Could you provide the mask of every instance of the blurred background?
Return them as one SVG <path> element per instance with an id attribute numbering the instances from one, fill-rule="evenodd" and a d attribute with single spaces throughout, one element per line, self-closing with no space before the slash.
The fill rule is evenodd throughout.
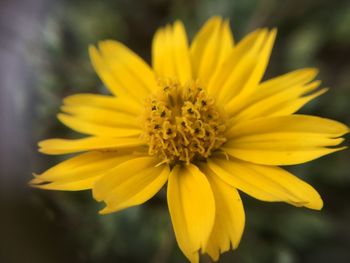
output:
<path id="1" fill-rule="evenodd" d="M 332 118 L 350 125 L 350 2 L 346 0 L 145 0 L 136 1 L 122 0 L 88 1 L 84 0 L 0 0 L 0 136 L 0 167 L 1 171 L 0 196 L 0 263 L 37 262 L 123 262 L 149 262 L 153 263 L 174 262 L 186 262 L 174 239 L 164 193 L 159 194 L 145 205 L 102 217 L 96 213 L 102 206 L 91 199 L 91 192 L 60 192 L 31 189 L 27 184 L 33 172 L 40 173 L 66 157 L 43 156 L 36 152 L 36 141 L 51 137 L 67 137 L 75 135 L 57 121 L 56 117 L 62 98 L 68 95 L 83 92 L 106 92 L 90 65 L 87 49 L 88 45 L 107 38 L 118 39 L 149 61 L 152 36 L 157 27 L 178 19 L 184 20 L 190 39 L 208 17 L 215 15 L 221 15 L 230 19 L 236 41 L 255 28 L 265 26 L 279 28 L 278 36 L 266 78 L 272 77 L 302 67 L 319 67 L 324 86 L 331 87 L 329 92 L 306 106 L 301 112 Z M 222 256 L 220 262 L 240 262 L 244 263 L 267 262 L 289 263 L 298 262 L 350 263 L 350 178 L 349 149 L 314 161 L 308 164 L 287 168 L 317 188 L 324 199 L 325 207 L 320 212 L 294 208 L 285 204 L 260 202 L 242 194 L 247 216 L 246 228 L 239 248 Z M 211 262 L 209 258 L 203 257 L 202 262 Z"/>

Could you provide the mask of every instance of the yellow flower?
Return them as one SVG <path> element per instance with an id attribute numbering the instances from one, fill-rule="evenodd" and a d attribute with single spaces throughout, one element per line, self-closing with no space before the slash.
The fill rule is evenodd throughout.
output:
<path id="1" fill-rule="evenodd" d="M 169 210 L 177 241 L 185 256 L 192 262 L 199 262 L 199 251 L 209 254 L 216 261 L 220 254 L 238 246 L 244 228 L 245 216 L 238 189 L 257 199 L 265 201 L 282 201 L 298 207 L 302 206 L 317 210 L 322 208 L 323 203 L 316 190 L 279 166 L 303 163 L 345 148 L 337 147 L 343 140 L 342 136 L 349 131 L 346 126 L 336 121 L 307 115 L 295 114 L 304 104 L 324 93 L 326 89 L 316 90 L 321 83 L 314 80 L 318 70 L 309 68 L 294 71 L 267 81 L 262 81 L 276 35 L 276 30 L 260 29 L 250 34 L 238 43 L 234 43 L 228 21 L 213 16 L 202 28 L 189 46 L 184 26 L 179 21 L 158 30 L 154 36 L 152 48 L 152 67 L 121 43 L 109 40 L 100 42 L 98 47 L 91 46 L 89 51 L 94 69 L 113 95 L 79 94 L 65 98 L 58 119 L 71 129 L 89 136 L 81 139 L 49 139 L 39 143 L 41 153 L 57 155 L 84 152 L 55 166 L 32 180 L 32 185 L 42 189 L 65 190 L 79 190 L 92 189 L 95 200 L 105 202 L 106 206 L 100 213 L 105 214 L 141 204 L 153 197 L 167 182 L 167 197 Z"/>

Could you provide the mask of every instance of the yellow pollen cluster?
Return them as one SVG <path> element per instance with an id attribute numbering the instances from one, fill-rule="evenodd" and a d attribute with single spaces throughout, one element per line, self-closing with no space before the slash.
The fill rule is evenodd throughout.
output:
<path id="1" fill-rule="evenodd" d="M 200 160 L 209 157 L 213 151 L 221 146 L 227 140 L 222 136 L 225 129 L 223 121 L 219 113 L 214 104 L 214 100 L 208 96 L 204 90 L 197 84 L 193 83 L 183 86 L 176 82 L 169 80 L 161 84 L 161 88 L 158 94 L 147 99 L 145 105 L 144 122 L 144 130 L 143 139 L 149 144 L 149 154 L 158 156 L 163 159 L 163 163 L 173 164 L 180 161 L 185 162 L 188 164 L 193 160 Z"/>

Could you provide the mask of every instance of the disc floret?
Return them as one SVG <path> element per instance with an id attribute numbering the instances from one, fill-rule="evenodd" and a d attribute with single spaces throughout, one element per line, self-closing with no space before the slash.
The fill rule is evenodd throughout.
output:
<path id="1" fill-rule="evenodd" d="M 180 86 L 179 82 L 167 80 L 168 81 L 160 83 L 160 89 L 158 93 L 152 96 L 145 101 L 144 124 L 144 129 L 143 138 L 149 146 L 149 154 L 158 156 L 166 163 L 173 164 L 177 162 L 184 162 L 188 164 L 193 161 L 198 160 L 203 160 L 207 158 L 227 140 L 223 135 L 225 128 L 224 122 L 218 110 L 215 106 L 215 102 L 213 98 L 209 97 L 205 91 L 195 82 Z"/>

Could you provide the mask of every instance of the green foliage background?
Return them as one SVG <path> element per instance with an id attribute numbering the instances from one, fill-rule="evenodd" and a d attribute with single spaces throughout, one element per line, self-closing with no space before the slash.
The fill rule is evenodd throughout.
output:
<path id="1" fill-rule="evenodd" d="M 319 78 L 323 81 L 323 85 L 331 88 L 329 92 L 307 105 L 301 112 L 332 118 L 350 124 L 350 1 L 310 0 L 299 1 L 293 0 L 157 0 L 139 1 L 117 0 L 89 1 L 81 0 L 57 1 L 46 10 L 47 14 L 41 25 L 41 33 L 35 44 L 28 48 L 26 55 L 34 73 L 33 91 L 36 95 L 31 122 L 32 148 L 34 152 L 36 141 L 51 137 L 76 137 L 55 118 L 63 97 L 80 92 L 106 92 L 90 65 L 87 49 L 88 45 L 104 39 L 118 39 L 149 61 L 152 35 L 159 26 L 181 18 L 184 22 L 191 38 L 206 19 L 213 15 L 229 17 L 236 41 L 255 28 L 266 26 L 278 28 L 278 36 L 266 76 L 268 78 L 302 67 L 316 67 L 320 69 Z M 52 192 L 32 189 L 13 215 L 24 219 L 11 236 L 16 241 L 8 241 L 8 262 L 186 262 L 174 239 L 166 205 L 165 193 L 162 192 L 145 205 L 102 217 L 96 213 L 102 206 L 93 201 L 90 192 Z M 349 149 L 298 167 L 288 168 L 318 189 L 324 200 L 325 206 L 322 211 L 311 211 L 277 203 L 263 203 L 242 194 L 247 220 L 243 238 L 238 250 L 223 254 L 220 262 L 241 262 L 245 263 L 266 262 L 290 263 L 297 262 L 326 262 L 343 263 L 350 262 L 350 180 Z M 59 157 L 36 155 L 32 159 L 32 170 L 39 173 L 63 159 Z M 28 181 L 31 176 L 28 170 L 23 180 Z M 209 258 L 203 257 L 203 262 L 211 262 Z"/>

